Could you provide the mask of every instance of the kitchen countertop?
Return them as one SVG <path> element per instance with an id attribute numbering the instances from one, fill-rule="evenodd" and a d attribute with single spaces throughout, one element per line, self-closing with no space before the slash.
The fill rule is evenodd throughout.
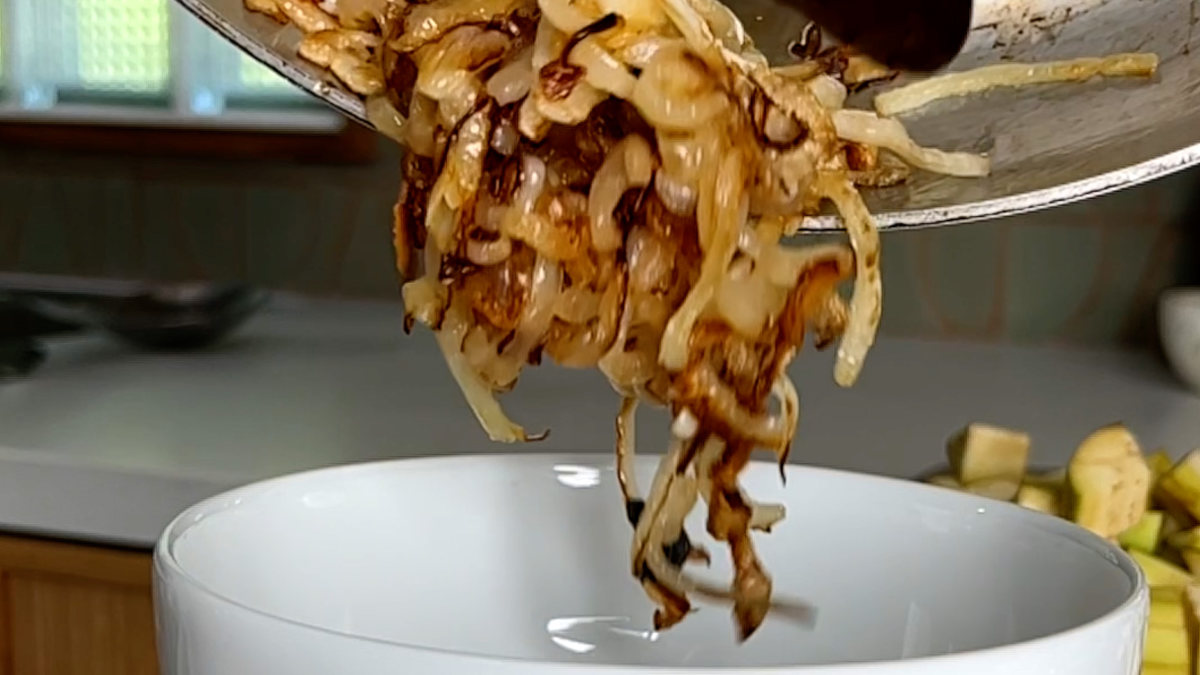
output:
<path id="1" fill-rule="evenodd" d="M 599 374 L 548 367 L 527 371 L 516 391 L 502 398 L 512 417 L 532 431 L 552 429 L 547 441 L 516 447 L 491 444 L 480 430 L 449 375 L 427 330 L 404 336 L 398 304 L 309 300 L 282 295 L 220 348 L 189 354 L 139 353 L 98 335 L 53 340 L 47 362 L 29 378 L 0 384 L 0 529 L 148 548 L 175 513 L 203 498 L 248 481 L 333 464 L 437 454 L 530 451 L 610 451 L 618 399 Z M 832 353 L 803 352 L 791 371 L 801 394 L 801 422 L 791 461 L 897 476 L 910 476 L 942 461 L 945 437 L 968 421 L 986 421 L 1030 431 L 1035 463 L 1063 463 L 1083 436 L 1097 426 L 1119 420 L 1128 423 L 1147 448 L 1167 447 L 1175 456 L 1200 445 L 1200 397 L 1188 393 L 1152 356 L 1118 351 L 880 339 L 856 387 L 842 391 L 832 381 Z M 665 415 L 652 410 L 639 418 L 639 448 L 657 453 L 666 439 Z"/>

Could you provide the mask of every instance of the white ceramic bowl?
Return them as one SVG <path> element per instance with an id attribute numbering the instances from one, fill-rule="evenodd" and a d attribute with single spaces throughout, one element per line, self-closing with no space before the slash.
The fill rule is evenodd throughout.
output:
<path id="1" fill-rule="evenodd" d="M 1176 374 L 1195 392 L 1200 394 L 1200 288 L 1181 287 L 1165 290 L 1159 299 L 1159 314 L 1160 338 L 1168 360 Z"/>
<path id="2" fill-rule="evenodd" d="M 789 517 L 769 535 L 757 536 L 759 551 L 774 578 L 776 593 L 804 600 L 818 609 L 814 628 L 770 618 L 748 643 L 737 647 L 727 607 L 705 606 L 669 632 L 650 631 L 652 607 L 628 573 L 631 530 L 624 518 L 610 459 L 600 455 L 494 455 L 397 461 L 322 470 L 251 485 L 196 505 L 170 524 L 157 547 L 155 569 L 159 645 L 164 675 L 395 675 L 399 673 L 578 675 L 693 671 L 825 675 L 1133 675 L 1139 670 L 1148 591 L 1137 567 L 1119 549 L 1064 521 L 1019 508 L 916 483 L 791 466 L 784 487 L 774 464 L 753 464 L 743 482 L 752 497 L 786 503 Z M 723 580 L 730 569 L 719 545 L 705 539 L 703 513 L 696 511 L 688 529 L 716 553 L 710 577 Z M 638 466 L 646 485 L 656 458 L 647 457 Z"/>

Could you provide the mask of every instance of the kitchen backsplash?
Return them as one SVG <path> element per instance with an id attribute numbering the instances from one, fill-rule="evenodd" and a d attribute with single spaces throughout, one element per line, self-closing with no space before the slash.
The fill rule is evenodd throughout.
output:
<path id="1" fill-rule="evenodd" d="M 354 167 L 301 166 L 267 162 L 240 163 L 104 156 L 77 156 L 28 150 L 0 149 L 0 270 L 167 279 L 206 278 L 247 280 L 270 287 L 321 295 L 398 299 L 390 246 L 391 206 L 395 196 L 399 157 L 390 149 L 373 165 Z M 884 236 L 885 333 L 908 336 L 952 336 L 972 339 L 1086 343 L 1143 342 L 1152 336 L 1154 300 L 1159 290 L 1172 283 L 1200 281 L 1188 275 L 1199 269 L 1200 173 L 1192 171 L 1093 200 L 1033 214 L 948 229 L 890 233 Z"/>

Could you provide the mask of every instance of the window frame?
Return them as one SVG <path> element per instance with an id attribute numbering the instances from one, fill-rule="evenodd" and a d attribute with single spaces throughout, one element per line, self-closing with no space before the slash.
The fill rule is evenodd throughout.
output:
<path id="1" fill-rule="evenodd" d="M 166 105 L 147 105 L 99 100 L 57 101 L 49 108 L 31 108 L 21 104 L 23 60 L 30 58 L 30 47 L 17 39 L 20 5 L 54 0 L 0 0 L 0 146 L 45 147 L 57 150 L 152 155 L 182 155 L 207 158 L 248 159 L 259 158 L 331 163 L 367 163 L 377 158 L 378 134 L 352 121 L 313 98 L 311 106 L 301 98 L 250 106 L 221 106 L 217 113 L 202 113 L 193 108 L 191 98 L 198 89 L 193 77 L 197 71 L 187 61 L 201 47 L 193 48 L 196 40 L 213 39 L 175 0 L 162 0 L 167 6 L 171 49 Z"/>

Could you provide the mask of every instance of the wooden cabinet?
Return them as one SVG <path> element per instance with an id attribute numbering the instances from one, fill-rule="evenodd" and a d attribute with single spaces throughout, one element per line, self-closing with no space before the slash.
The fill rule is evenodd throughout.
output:
<path id="1" fill-rule="evenodd" d="M 0 534 L 0 675 L 156 675 L 157 669 L 151 587 L 151 553 L 123 550 Z"/>

